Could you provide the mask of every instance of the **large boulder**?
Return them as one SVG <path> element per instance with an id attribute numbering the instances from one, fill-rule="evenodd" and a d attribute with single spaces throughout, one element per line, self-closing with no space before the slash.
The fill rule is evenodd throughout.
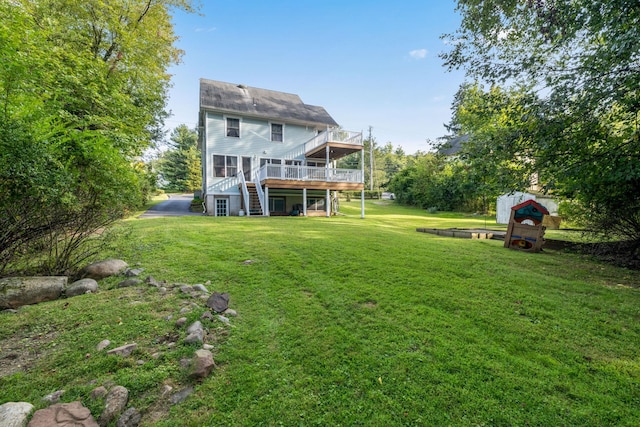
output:
<path id="1" fill-rule="evenodd" d="M 117 275 L 125 271 L 128 265 L 125 261 L 117 259 L 110 259 L 106 260 L 100 261 L 91 264 L 82 269 L 80 276 L 83 278 L 91 278 L 97 280 L 112 276 Z"/>
<path id="2" fill-rule="evenodd" d="M 70 297 L 81 295 L 88 293 L 95 293 L 98 289 L 98 284 L 96 280 L 89 278 L 85 278 L 74 282 L 65 289 L 65 296 Z"/>
<path id="3" fill-rule="evenodd" d="M 68 278 L 63 276 L 43 276 L 41 277 L 9 277 L 0 279 L 0 309 L 13 309 L 25 305 L 35 304 L 41 302 L 54 300 L 60 297 L 67 282 Z"/>
<path id="4" fill-rule="evenodd" d="M 107 425 L 118 415 L 124 410 L 128 401 L 128 390 L 122 386 L 115 386 L 108 393 L 105 400 L 105 408 L 98 421 L 99 425 L 103 427 Z"/>
<path id="5" fill-rule="evenodd" d="M 24 427 L 26 424 L 29 416 L 35 407 L 31 404 L 26 402 L 10 402 L 0 405 L 0 425 L 4 427 Z"/>
<path id="6" fill-rule="evenodd" d="M 100 427 L 87 408 L 83 406 L 81 402 L 78 401 L 69 403 L 56 404 L 37 411 L 29 423 L 27 427 L 55 427 L 59 426 L 96 427 Z"/>

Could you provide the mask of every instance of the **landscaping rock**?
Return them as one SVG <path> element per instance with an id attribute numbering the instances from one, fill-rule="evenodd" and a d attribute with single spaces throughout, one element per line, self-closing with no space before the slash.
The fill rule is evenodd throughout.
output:
<path id="1" fill-rule="evenodd" d="M 36 411 L 33 417 L 27 427 L 66 427 L 70 426 L 79 427 L 97 427 L 99 426 L 87 408 L 83 406 L 81 402 L 77 401 L 75 402 L 51 405 L 47 408 Z"/>
<path id="2" fill-rule="evenodd" d="M 237 317 L 238 315 L 236 311 L 232 309 L 229 308 L 224 311 L 224 313 L 225 315 L 233 317 Z"/>
<path id="3" fill-rule="evenodd" d="M 101 351 L 108 347 L 111 343 L 110 340 L 106 339 L 104 340 L 103 340 L 96 346 L 97 351 Z"/>
<path id="4" fill-rule="evenodd" d="M 217 319 L 226 324 L 230 324 L 230 320 L 226 317 L 218 314 Z"/>
<path id="5" fill-rule="evenodd" d="M 185 342 L 190 344 L 195 343 L 202 343 L 204 338 L 204 329 L 201 322 L 197 321 L 188 327 L 187 332 L 188 336 L 185 338 Z"/>
<path id="6" fill-rule="evenodd" d="M 185 325 L 187 321 L 187 319 L 186 317 L 182 317 L 178 319 L 177 319 L 175 324 L 176 324 L 177 327 L 181 327 Z"/>
<path id="7" fill-rule="evenodd" d="M 129 279 L 125 279 L 125 280 L 118 283 L 117 287 L 120 288 L 136 286 L 143 284 L 143 281 L 139 279 L 131 278 Z"/>
<path id="8" fill-rule="evenodd" d="M 137 409 L 132 407 L 126 410 L 118 420 L 115 427 L 137 427 L 141 420 L 141 414 Z"/>
<path id="9" fill-rule="evenodd" d="M 220 293 L 216 292 L 211 295 L 207 301 L 206 305 L 213 310 L 218 313 L 222 313 L 228 308 L 229 302 L 229 293 Z"/>
<path id="10" fill-rule="evenodd" d="M 201 349 L 196 351 L 193 359 L 191 376 L 197 379 L 203 379 L 209 376 L 215 366 L 212 353 L 209 350 Z"/>
<path id="11" fill-rule="evenodd" d="M 128 399 L 128 390 L 122 386 L 114 386 L 109 392 L 106 397 L 105 408 L 100 416 L 99 421 L 100 426 L 106 426 L 110 422 L 125 409 Z"/>
<path id="12" fill-rule="evenodd" d="M 149 285 L 149 286 L 153 286 L 157 288 L 161 287 L 161 283 L 151 276 L 149 276 L 145 279 L 145 283 Z"/>
<path id="13" fill-rule="evenodd" d="M 144 270 L 143 268 L 129 269 L 127 268 L 124 273 L 126 277 L 136 277 L 140 275 Z"/>
<path id="14" fill-rule="evenodd" d="M 26 424 L 29 416 L 35 407 L 31 404 L 26 402 L 10 402 L 0 405 L 0 425 L 3 427 L 24 427 Z"/>
<path id="15" fill-rule="evenodd" d="M 8 277 L 0 279 L 0 309 L 14 309 L 26 305 L 36 304 L 41 302 L 54 300 L 60 297 L 67 282 L 68 278 L 63 276 L 44 276 L 42 277 Z"/>
<path id="16" fill-rule="evenodd" d="M 190 395 L 194 392 L 194 388 L 192 387 L 187 387 L 172 395 L 169 400 L 173 405 L 178 404 L 182 402 Z"/>
<path id="17" fill-rule="evenodd" d="M 123 357 L 127 357 L 131 355 L 137 348 L 137 344 L 136 343 L 133 343 L 118 347 L 108 351 L 107 354 L 113 354 L 118 355 Z"/>
<path id="18" fill-rule="evenodd" d="M 207 288 L 204 285 L 200 284 L 195 284 L 197 285 L 193 285 L 193 290 L 207 293 L 209 292 Z"/>
<path id="19" fill-rule="evenodd" d="M 49 394 L 42 398 L 42 400 L 51 404 L 54 404 L 59 402 L 60 398 L 64 393 L 66 391 L 62 390 L 59 390 L 55 392 L 50 394 Z"/>
<path id="20" fill-rule="evenodd" d="M 96 280 L 100 280 L 110 276 L 117 275 L 124 271 L 129 265 L 124 261 L 116 259 L 109 259 L 93 263 L 81 270 L 80 276 L 83 278 L 92 278 Z"/>
<path id="21" fill-rule="evenodd" d="M 66 288 L 64 292 L 67 297 L 72 297 L 89 293 L 95 293 L 98 289 L 98 284 L 96 280 L 89 278 L 85 278 L 74 282 Z"/>

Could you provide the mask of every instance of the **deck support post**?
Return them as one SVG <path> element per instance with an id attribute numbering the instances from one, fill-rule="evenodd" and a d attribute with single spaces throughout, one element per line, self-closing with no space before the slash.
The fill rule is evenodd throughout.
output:
<path id="1" fill-rule="evenodd" d="M 364 188 L 365 172 L 365 153 L 363 148 L 361 151 L 362 162 L 361 160 L 362 180 L 363 187 L 361 191 L 361 218 L 364 219 L 365 217 L 365 192 Z"/>
<path id="2" fill-rule="evenodd" d="M 303 216 L 307 217 L 307 189 L 305 188 L 303 188 Z"/>
<path id="3" fill-rule="evenodd" d="M 326 191 L 326 199 L 325 203 L 326 207 L 326 217 L 330 217 L 331 210 L 331 206 L 330 191 L 328 188 Z"/>
<path id="4" fill-rule="evenodd" d="M 265 186 L 264 192 L 265 204 L 265 210 L 263 213 L 263 215 L 268 216 L 266 217 L 270 216 L 269 207 L 269 190 L 268 186 Z"/>

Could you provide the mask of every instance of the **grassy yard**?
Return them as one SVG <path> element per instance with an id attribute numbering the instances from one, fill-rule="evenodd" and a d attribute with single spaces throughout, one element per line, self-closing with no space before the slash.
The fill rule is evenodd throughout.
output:
<path id="1" fill-rule="evenodd" d="M 416 227 L 485 227 L 485 218 L 448 214 L 428 214 L 423 211 L 368 202 L 365 220 L 360 218 L 359 202 L 341 203 L 345 215 L 329 218 L 275 217 L 271 218 L 205 217 L 134 219 L 123 222 L 129 231 L 113 255 L 145 268 L 145 273 L 170 283 L 211 283 L 209 290 L 230 293 L 230 306 L 240 314 L 227 329 L 216 322 L 207 325 L 221 334 L 214 351 L 218 369 L 207 379 L 195 385 L 195 392 L 182 404 L 156 403 L 162 383 L 178 389 L 191 383 L 178 361 L 195 350 L 184 343 L 168 350 L 157 337 L 178 333 L 173 321 L 187 298 L 177 293 L 160 294 L 153 288 L 110 289 L 118 280 L 108 280 L 100 293 L 21 308 L 17 314 L 0 313 L 0 349 L 18 340 L 37 357 L 23 369 L 0 378 L 0 402 L 29 401 L 42 408 L 41 396 L 65 388 L 62 401 L 82 400 L 98 418 L 100 407 L 88 397 L 95 385 L 112 382 L 130 389 L 130 404 L 147 414 L 142 423 L 163 426 L 255 425 L 354 426 L 432 425 L 437 426 L 637 426 L 640 422 L 640 274 L 596 262 L 582 256 L 554 251 L 532 254 L 503 249 L 502 242 L 455 239 L 415 232 Z M 118 344 L 137 341 L 141 348 L 128 360 L 95 352 L 96 343 L 106 338 Z M 204 304 L 187 315 L 190 321 L 198 319 L 205 309 Z M 154 350 L 163 353 L 157 360 L 149 357 Z"/>

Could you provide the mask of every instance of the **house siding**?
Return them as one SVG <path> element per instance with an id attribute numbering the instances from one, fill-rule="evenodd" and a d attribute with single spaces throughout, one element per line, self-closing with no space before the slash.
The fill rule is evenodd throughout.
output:
<path id="1" fill-rule="evenodd" d="M 209 192 L 214 185 L 225 179 L 213 176 L 213 155 L 238 156 L 238 169 L 242 167 L 242 157 L 252 157 L 252 168 L 257 168 L 261 158 L 304 160 L 304 144 L 316 135 L 316 129 L 312 127 L 289 124 L 279 121 L 272 121 L 229 115 L 216 114 L 207 112 L 205 116 L 206 148 L 205 152 L 207 158 L 202 160 L 206 168 L 206 187 L 205 192 Z M 240 137 L 226 137 L 226 117 L 240 118 Z M 271 141 L 271 123 L 283 124 L 283 142 Z M 224 191 L 229 194 L 240 194 L 236 185 Z"/>

